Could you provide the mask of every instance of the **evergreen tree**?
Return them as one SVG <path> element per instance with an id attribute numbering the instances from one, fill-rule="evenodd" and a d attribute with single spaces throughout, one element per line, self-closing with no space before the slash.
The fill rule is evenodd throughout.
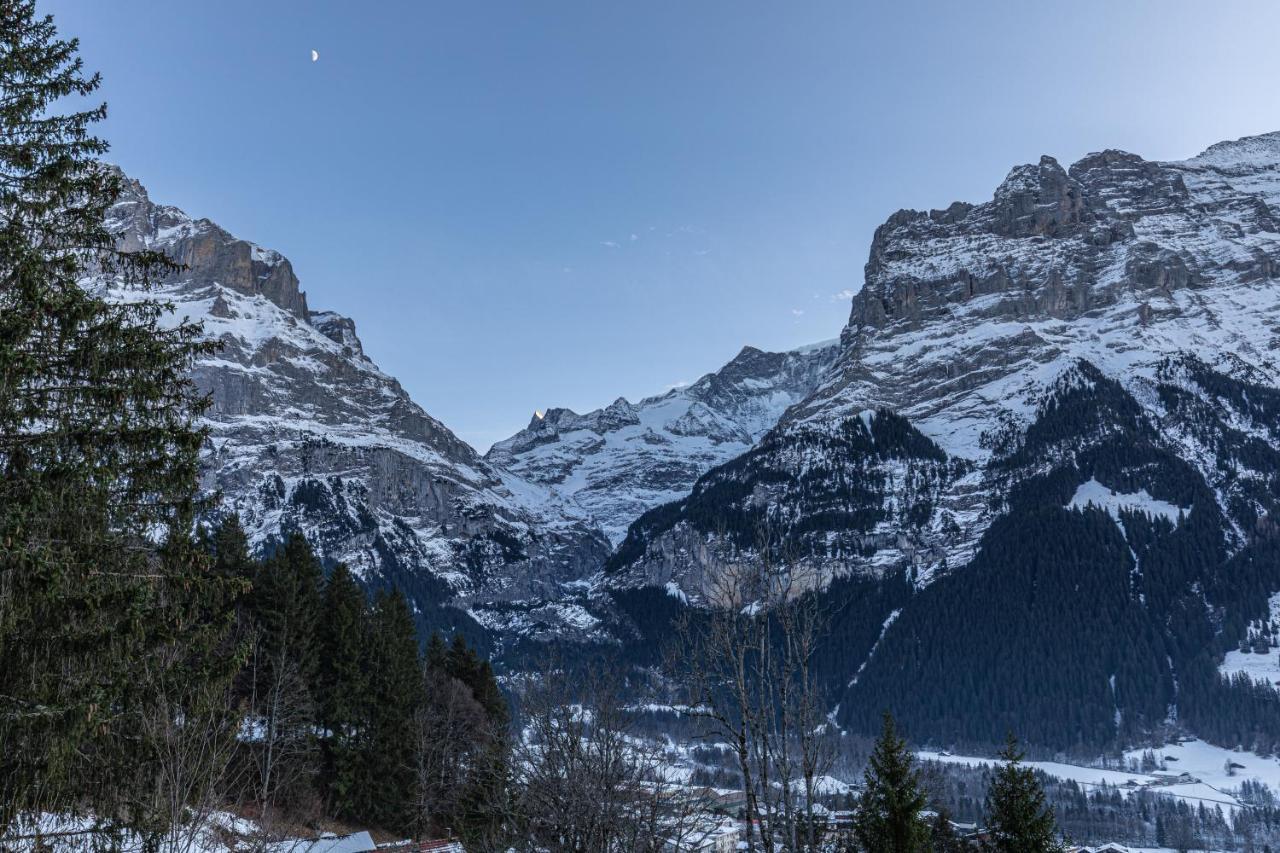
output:
<path id="1" fill-rule="evenodd" d="M 356 789 L 359 771 L 359 736 L 366 710 L 364 662 L 362 658 L 364 630 L 368 612 L 366 596 L 345 564 L 338 564 L 325 585 L 318 642 L 319 670 L 316 688 L 320 728 L 324 735 L 322 786 L 330 813 L 340 816 L 350 815 L 356 806 Z"/>
<path id="2" fill-rule="evenodd" d="M 20 815 L 43 811 L 92 813 L 98 820 L 145 825 L 154 804 L 127 783 L 153 774 L 154 751 L 138 740 L 143 721 L 169 706 L 150 689 L 173 676 L 165 667 L 190 664 L 203 643 L 182 649 L 192 630 L 190 593 L 209 593 L 207 560 L 193 548 L 177 547 L 197 509 L 198 455 L 205 434 L 194 424 L 205 403 L 187 377 L 195 357 L 212 349 L 195 325 L 161 323 L 166 306 L 139 293 L 115 303 L 82 289 L 80 281 L 94 273 L 118 288 L 143 289 L 174 266 L 153 252 L 121 253 L 103 222 L 120 193 L 120 177 L 96 162 L 108 146 L 92 132 L 106 105 L 62 113 L 60 101 L 94 96 L 101 79 L 84 73 L 76 41 L 60 39 L 51 18 L 36 16 L 33 0 L 0 0 L 0 251 L 0 839 Z M 168 538 L 175 544 L 165 559 L 157 559 L 152 544 Z"/>
<path id="3" fill-rule="evenodd" d="M 427 830 L 452 830 L 471 846 L 487 849 L 501 841 L 507 828 L 503 823 L 510 779 L 509 707 L 488 662 L 477 654 L 458 633 L 448 646 L 438 634 L 433 634 L 427 644 L 424 671 L 424 704 L 419 718 L 420 744 L 418 758 L 420 771 L 418 797 L 423 809 L 420 818 Z"/>
<path id="4" fill-rule="evenodd" d="M 1021 765 L 1023 756 L 1013 735 L 1009 734 L 1006 745 L 999 755 L 1005 760 L 997 771 L 988 792 L 986 801 L 987 829 L 991 836 L 986 849 L 1000 853 L 1048 853 L 1062 849 L 1057 837 L 1054 815 L 1046 802 L 1044 791 L 1033 770 Z"/>
<path id="5" fill-rule="evenodd" d="M 248 538 L 242 526 L 238 515 L 233 513 L 226 516 L 209 532 L 207 546 L 213 558 L 213 570 L 216 575 L 242 581 L 246 593 L 257 570 L 257 565 L 250 554 Z"/>
<path id="6" fill-rule="evenodd" d="M 182 849 L 190 843 L 201 821 L 223 805 L 230 792 L 231 772 L 243 715 L 234 695 L 235 680 L 245 663 L 247 648 L 237 632 L 236 614 L 248 584 L 243 580 L 229 580 L 212 567 L 208 550 L 192 536 L 174 531 L 152 561 L 166 575 L 187 577 L 186 583 L 168 589 L 165 607 L 175 615 L 166 639 L 158 647 L 135 662 L 134 689 L 143 696 L 137 731 L 114 742 L 117 748 L 139 757 L 142 770 L 134 780 L 119 776 L 115 782 L 130 799 L 150 804 L 132 821 L 149 848 Z M 193 567 L 210 569 L 193 573 Z"/>
<path id="7" fill-rule="evenodd" d="M 447 667 L 448 655 L 447 647 L 438 632 L 433 632 L 428 642 L 425 654 L 425 665 L 428 670 L 444 673 L 448 673 Z"/>
<path id="8" fill-rule="evenodd" d="M 260 567 L 250 554 L 248 539 L 237 515 L 233 513 L 225 517 L 215 526 L 206 532 L 205 548 L 212 558 L 211 569 L 213 576 L 228 586 L 234 597 L 234 607 L 230 614 L 224 613 L 220 615 L 234 617 L 229 639 L 238 647 L 247 647 L 251 643 L 253 628 L 250 611 L 253 582 Z"/>
<path id="9" fill-rule="evenodd" d="M 476 700 L 485 710 L 486 714 L 495 730 L 504 730 L 509 722 L 509 710 L 507 701 L 498 685 L 490 663 L 469 646 L 461 634 L 457 632 L 445 657 L 445 668 L 449 675 L 459 680 L 469 688 Z"/>
<path id="10" fill-rule="evenodd" d="M 359 813 L 362 819 L 376 826 L 398 832 L 409 831 L 415 820 L 413 763 L 416 730 L 415 716 L 422 698 L 422 679 L 415 624 L 406 600 L 398 591 L 380 593 L 376 598 L 368 625 L 365 666 L 368 677 L 366 733 L 362 758 L 363 771 L 359 786 Z"/>
<path id="11" fill-rule="evenodd" d="M 899 737 L 892 717 L 885 712 L 882 731 L 876 743 L 864 776 L 865 784 L 854 818 L 854 834 L 862 849 L 876 853 L 923 853 L 930 849 L 930 830 L 920 815 L 926 800 L 920 789 L 918 773 L 913 767 L 913 759 L 905 740 Z"/>
<path id="12" fill-rule="evenodd" d="M 297 668 L 298 677 L 308 685 L 314 684 L 318 662 L 316 642 L 321 602 L 323 571 L 308 542 L 300 533 L 293 533 L 278 551 L 260 567 L 255 580 L 253 595 L 253 611 L 259 634 L 259 641 L 267 660 L 267 666 L 291 664 Z"/>
<path id="13" fill-rule="evenodd" d="M 250 674 L 252 711 L 261 733 L 256 750 L 258 800 L 264 810 L 310 793 L 315 770 L 315 747 L 313 732 L 317 714 L 314 688 L 318 667 L 316 638 L 321 599 L 322 570 L 305 538 L 296 532 L 260 569 L 255 580 L 251 601 L 255 633 Z"/>
<path id="14" fill-rule="evenodd" d="M 500 830 L 501 803 L 507 794 L 510 779 L 509 706 L 499 687 L 490 663 L 469 646 L 461 634 L 455 634 L 448 651 L 441 654 L 443 644 L 432 643 L 428 649 L 428 662 L 441 659 L 446 674 L 463 685 L 484 714 L 484 724 L 475 731 L 475 742 L 465 747 L 471 754 L 469 761 L 471 767 L 458 811 L 459 831 L 468 839 L 483 845 L 493 838 Z"/>

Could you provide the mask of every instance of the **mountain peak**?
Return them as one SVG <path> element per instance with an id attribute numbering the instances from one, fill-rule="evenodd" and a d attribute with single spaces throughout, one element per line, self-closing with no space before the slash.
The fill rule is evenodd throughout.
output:
<path id="1" fill-rule="evenodd" d="M 235 237 L 208 219 L 195 219 L 176 207 L 153 204 L 142 182 L 126 175 L 116 167 L 108 167 L 122 176 L 122 195 L 108 213 L 107 227 L 118 235 L 119 245 L 124 250 L 159 249 L 183 267 L 166 276 L 165 284 L 181 283 L 193 287 L 223 286 L 248 296 L 262 296 L 300 320 L 309 322 L 308 302 L 289 261 L 279 253 Z"/>
<path id="2" fill-rule="evenodd" d="M 1090 216 L 1081 188 L 1052 156 L 1044 155 L 1037 164 L 1015 167 L 997 188 L 987 213 L 990 232 L 1005 237 L 1063 236 L 1075 233 Z"/>

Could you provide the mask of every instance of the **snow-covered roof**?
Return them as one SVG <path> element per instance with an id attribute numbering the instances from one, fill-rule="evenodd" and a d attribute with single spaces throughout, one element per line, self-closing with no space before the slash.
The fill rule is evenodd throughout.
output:
<path id="1" fill-rule="evenodd" d="M 378 849 L 367 830 L 345 836 L 325 835 L 315 839 L 294 839 L 282 841 L 267 845 L 264 849 L 267 853 L 366 853 Z"/>

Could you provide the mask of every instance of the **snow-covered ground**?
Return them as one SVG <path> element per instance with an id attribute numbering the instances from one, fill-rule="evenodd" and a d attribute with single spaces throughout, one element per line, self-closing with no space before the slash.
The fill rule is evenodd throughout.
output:
<path id="1" fill-rule="evenodd" d="M 1167 769 L 1146 773 L 1091 767 L 1055 762 L 1030 761 L 1026 764 L 1059 779 L 1074 781 L 1086 788 L 1113 786 L 1124 792 L 1145 789 L 1186 800 L 1193 806 L 1203 803 L 1208 809 L 1219 805 L 1229 816 L 1242 806 L 1235 794 L 1244 780 L 1260 781 L 1280 796 L 1280 759 L 1263 757 L 1253 753 L 1227 749 L 1196 740 L 1172 744 L 1153 750 L 1158 760 L 1163 760 Z M 923 760 L 977 767 L 998 763 L 995 759 L 922 751 L 917 756 Z M 1146 749 L 1134 749 L 1124 754 L 1127 760 L 1140 760 Z M 1228 772 L 1228 761 L 1239 766 Z M 1185 772 L 1190 778 L 1179 782 Z"/>
<path id="2" fill-rule="evenodd" d="M 1155 517 L 1164 517 L 1176 526 L 1181 516 L 1190 510 L 1164 501 L 1155 499 L 1144 488 L 1133 494 L 1119 493 L 1104 485 L 1093 477 L 1079 486 L 1068 505 L 1069 508 L 1083 509 L 1091 505 L 1105 511 L 1119 523 L 1121 510 L 1140 512 Z"/>
<path id="3" fill-rule="evenodd" d="M 1280 648 L 1271 648 L 1266 654 L 1247 653 L 1236 650 L 1229 651 L 1219 669 L 1222 675 L 1229 678 L 1239 673 L 1247 674 L 1257 681 L 1280 686 Z"/>
<path id="4" fill-rule="evenodd" d="M 1247 674 L 1256 681 L 1280 686 L 1280 648 L 1273 647 L 1263 654 L 1245 652 L 1235 649 L 1228 652 L 1218 670 L 1223 677 L 1230 678 L 1240 673 Z M 1280 623 L 1280 593 L 1271 596 L 1269 603 L 1269 619 L 1272 624 Z"/>
<path id="5" fill-rule="evenodd" d="M 72 853 L 93 853 L 98 850 L 111 849 L 127 853 L 141 853 L 147 848 L 142 839 L 130 832 L 118 837 L 96 832 L 92 817 L 68 817 L 46 813 L 29 822 L 20 820 L 8 828 L 12 834 L 9 840 L 0 844 L 0 849 L 17 853 L 50 849 Z M 189 853 L 231 853 L 236 850 L 260 849 L 267 839 L 255 823 L 228 812 L 214 812 L 203 820 L 177 829 L 163 839 L 161 849 L 185 850 Z"/>
<path id="6" fill-rule="evenodd" d="M 1227 749 L 1198 740 L 1193 740 L 1182 743 L 1170 744 L 1154 751 L 1156 755 L 1164 758 L 1169 772 L 1187 772 L 1209 785 L 1222 790 L 1237 789 L 1244 780 L 1252 780 L 1266 784 L 1275 793 L 1280 795 L 1280 758 L 1275 757 L 1265 758 L 1254 753 Z M 1135 749 L 1126 753 L 1126 758 L 1141 758 L 1143 749 Z M 1233 774 L 1228 774 L 1226 767 L 1228 760 L 1240 766 Z"/>

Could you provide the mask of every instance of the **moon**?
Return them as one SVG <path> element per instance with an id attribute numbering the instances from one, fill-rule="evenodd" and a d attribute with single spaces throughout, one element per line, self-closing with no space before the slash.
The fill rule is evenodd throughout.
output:
<path id="1" fill-rule="evenodd" d="M 318 60 L 319 56 L 319 52 L 313 49 L 311 52 L 311 60 L 314 62 Z"/>

